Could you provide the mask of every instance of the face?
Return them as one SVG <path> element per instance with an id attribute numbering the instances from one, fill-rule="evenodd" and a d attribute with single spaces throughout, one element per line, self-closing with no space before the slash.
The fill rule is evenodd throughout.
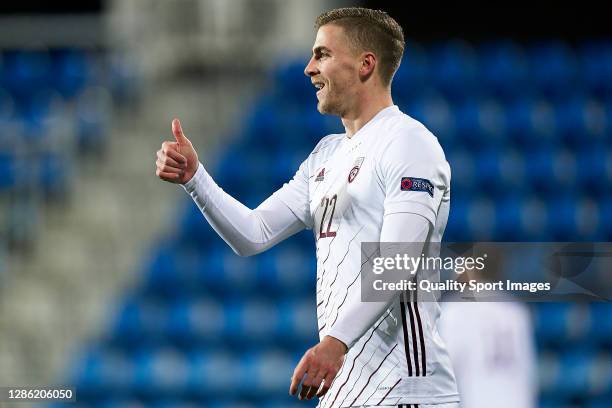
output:
<path id="1" fill-rule="evenodd" d="M 313 48 L 313 54 L 304 71 L 318 90 L 316 93 L 318 101 L 317 108 L 321 113 L 338 115 L 344 117 L 351 108 L 351 103 L 354 99 L 358 90 L 360 59 L 352 52 L 347 38 L 342 27 L 331 24 L 319 27 Z"/>

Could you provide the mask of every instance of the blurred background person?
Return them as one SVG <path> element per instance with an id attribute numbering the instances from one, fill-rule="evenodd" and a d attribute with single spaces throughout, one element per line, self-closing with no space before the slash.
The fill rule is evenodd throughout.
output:
<path id="1" fill-rule="evenodd" d="M 442 309 L 439 326 L 440 335 L 447 345 L 455 374 L 463 408 L 492 407 L 518 407 L 531 408 L 536 406 L 537 379 L 533 329 L 529 310 L 526 305 L 515 300 L 504 290 L 498 289 L 475 293 L 468 289 L 464 292 L 456 293 L 441 301 Z M 461 282 L 493 282 L 504 281 L 508 277 L 502 275 L 503 253 L 493 253 L 490 247 L 484 269 L 480 271 L 473 269 L 466 271 L 456 279 Z"/>

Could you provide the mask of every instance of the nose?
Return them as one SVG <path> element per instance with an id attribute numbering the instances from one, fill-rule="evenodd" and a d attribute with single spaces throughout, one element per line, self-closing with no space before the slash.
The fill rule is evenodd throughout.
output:
<path id="1" fill-rule="evenodd" d="M 313 55 L 309 61 L 307 65 L 304 70 L 304 74 L 309 77 L 311 77 L 317 74 L 318 70 L 316 68 L 315 60 Z"/>

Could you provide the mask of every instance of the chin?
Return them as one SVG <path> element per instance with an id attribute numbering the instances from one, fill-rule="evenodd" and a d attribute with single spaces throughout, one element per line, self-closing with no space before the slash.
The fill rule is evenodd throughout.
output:
<path id="1" fill-rule="evenodd" d="M 317 105 L 317 110 L 322 114 L 333 114 L 331 115 L 337 114 L 338 108 L 337 110 L 337 106 L 333 106 L 335 105 L 329 103 L 325 103 L 325 101 L 319 101 Z"/>

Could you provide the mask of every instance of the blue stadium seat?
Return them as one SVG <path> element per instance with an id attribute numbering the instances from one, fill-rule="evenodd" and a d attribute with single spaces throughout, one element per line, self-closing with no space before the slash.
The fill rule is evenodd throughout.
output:
<path id="1" fill-rule="evenodd" d="M 589 311 L 585 307 L 569 303 L 540 303 L 535 307 L 534 322 L 534 326 L 537 340 L 542 345 L 546 345 L 556 347 L 569 343 L 574 343 L 584 339 L 588 333 L 589 325 Z"/>
<path id="2" fill-rule="evenodd" d="M 506 148 L 504 149 L 500 149 L 500 154 L 498 168 L 500 178 L 498 182 L 500 183 L 504 192 L 517 192 L 524 193 L 529 190 L 528 184 L 529 180 L 526 169 L 527 167 L 526 161 L 523 153 L 513 148 Z"/>
<path id="3" fill-rule="evenodd" d="M 556 381 L 557 392 L 570 396 L 579 397 L 589 393 L 590 389 L 589 378 L 589 374 L 592 362 L 595 358 L 590 350 L 569 350 L 560 355 L 560 367 L 559 376 Z"/>
<path id="4" fill-rule="evenodd" d="M 553 179 L 550 181 L 553 183 L 553 187 L 560 191 L 569 192 L 575 192 L 578 182 L 579 182 L 577 172 L 576 158 L 573 150 L 565 149 L 558 149 L 552 153 L 552 165 Z"/>
<path id="5" fill-rule="evenodd" d="M 289 388 L 290 378 L 297 363 L 290 354 L 281 351 L 267 350 L 263 350 L 251 355 L 244 356 L 241 362 L 240 367 L 243 372 L 244 378 L 252 379 L 244 385 L 246 389 L 243 389 L 244 394 L 255 396 L 264 395 L 269 396 L 285 394 Z"/>
<path id="6" fill-rule="evenodd" d="M 136 372 L 134 382 L 134 389 L 139 395 L 155 399 L 171 397 L 175 397 L 182 394 L 187 389 L 190 373 L 190 367 L 188 358 L 181 350 L 173 348 L 155 348 L 139 350 L 135 360 L 135 368 Z"/>
<path id="7" fill-rule="evenodd" d="M 445 240 L 449 242 L 464 241 L 472 240 L 474 238 L 470 235 L 470 231 L 468 228 L 468 212 L 470 201 L 460 195 L 456 197 L 451 197 L 452 204 L 447 225 L 445 232 Z"/>
<path id="8" fill-rule="evenodd" d="M 49 152 L 44 154 L 38 159 L 39 165 L 38 183 L 44 193 L 49 197 L 61 200 L 68 195 L 71 183 L 72 169 L 71 157 L 63 152 L 57 153 Z"/>
<path id="9" fill-rule="evenodd" d="M 75 49 L 58 49 L 51 52 L 51 80 L 52 86 L 60 92 L 65 98 L 74 98 L 91 78 L 92 63 L 89 61 L 89 57 L 86 52 Z"/>
<path id="10" fill-rule="evenodd" d="M 124 304 L 113 324 L 113 340 L 118 343 L 123 345 L 128 348 L 165 343 L 167 334 L 166 330 L 169 325 L 169 311 L 167 305 L 163 302 L 149 298 L 143 298 L 133 297 Z"/>
<path id="11" fill-rule="evenodd" d="M 473 152 L 463 148 L 447 151 L 447 161 L 449 162 L 451 169 L 451 188 L 453 192 L 462 192 L 458 196 L 468 197 L 475 192 L 480 190 L 481 187 L 478 182 L 476 166 L 477 161 Z"/>
<path id="12" fill-rule="evenodd" d="M 236 305 L 238 309 L 233 313 L 237 314 L 236 318 L 237 327 L 232 328 L 232 333 L 236 333 L 228 340 L 233 343 L 238 342 L 238 346 L 242 343 L 244 339 L 249 339 L 250 344 L 266 344 L 269 342 L 273 342 L 277 334 L 284 329 L 280 325 L 279 307 L 269 300 L 252 298 Z"/>
<path id="13" fill-rule="evenodd" d="M 437 138 L 443 148 L 446 152 L 453 148 L 457 144 L 464 143 L 458 137 L 456 133 L 455 120 L 453 113 L 453 108 L 444 97 L 436 93 L 431 92 L 411 101 L 406 108 L 406 113 L 426 126 Z M 405 109 L 401 105 L 399 109 Z"/>
<path id="14" fill-rule="evenodd" d="M 292 349 L 302 352 L 318 342 L 316 311 L 316 306 L 313 299 L 303 297 L 295 300 L 284 300 L 279 302 L 280 322 L 280 329 L 277 333 L 278 339 Z"/>
<path id="15" fill-rule="evenodd" d="M 522 48 L 515 43 L 509 41 L 501 42 L 495 42 L 488 43 L 483 45 L 479 51 L 480 55 L 480 73 L 479 78 L 490 93 L 505 100 L 510 100 L 529 93 L 529 88 L 526 87 L 528 78 L 528 60 Z"/>
<path id="16" fill-rule="evenodd" d="M 185 347 L 190 347 L 208 345 L 218 345 L 224 343 L 223 334 L 225 329 L 228 325 L 224 305 L 219 301 L 212 299 L 207 296 L 202 297 L 181 299 L 173 304 L 170 313 L 170 319 L 168 329 L 168 335 L 171 339 Z"/>
<path id="17" fill-rule="evenodd" d="M 450 41 L 450 42 L 437 45 L 431 48 L 431 69 L 433 82 L 437 88 L 446 96 L 453 100 L 459 100 L 469 95 L 472 96 L 480 91 L 478 84 L 478 58 L 476 53 L 472 47 L 466 43 L 458 41 Z"/>
<path id="18" fill-rule="evenodd" d="M 612 312 L 612 306 L 606 302 L 589 304 L 590 314 L 589 322 L 590 320 L 589 339 L 597 344 L 602 345 L 608 348 L 612 345 L 612 321 L 609 317 Z"/>
<path id="19" fill-rule="evenodd" d="M 556 119 L 558 132 L 564 142 L 572 147 L 579 148 L 588 146 L 592 143 L 601 142 L 605 137 L 606 132 L 609 125 L 606 119 L 606 113 L 603 105 L 597 100 L 581 95 L 577 95 L 559 102 L 555 109 Z"/>
<path id="20" fill-rule="evenodd" d="M 240 368 L 240 363 L 238 357 L 223 348 L 217 348 L 213 351 L 201 350 L 189 355 L 191 371 L 188 382 L 189 393 L 202 399 L 211 400 L 213 396 L 224 397 L 240 395 L 242 386 L 246 386 L 249 382 Z"/>
<path id="21" fill-rule="evenodd" d="M 102 155 L 106 149 L 108 140 L 112 101 L 109 91 L 102 87 L 90 87 L 83 90 L 83 92 L 78 98 L 76 116 L 77 138 L 77 147 L 81 153 L 92 153 Z"/>
<path id="22" fill-rule="evenodd" d="M 556 138 L 556 132 L 554 111 L 551 104 L 545 100 L 539 99 L 524 98 L 512 103 L 507 106 L 506 111 L 507 117 L 506 121 L 508 134 L 508 138 L 518 147 L 523 148 L 533 146 L 551 145 Z"/>
<path id="23" fill-rule="evenodd" d="M 553 238 L 557 241 L 567 241 L 571 237 L 578 238 L 577 221 L 577 197 L 570 193 L 562 193 L 549 196 L 547 204 L 548 222 L 548 228 Z"/>
<path id="24" fill-rule="evenodd" d="M 612 240 L 612 195 L 608 194 L 602 201 L 600 204 L 600 211 L 599 215 L 600 223 L 600 231 L 599 235 L 603 240 L 608 241 Z"/>
<path id="25" fill-rule="evenodd" d="M 17 170 L 18 165 L 16 159 L 13 154 L 6 152 L 0 152 L 0 191 L 4 191 L 9 190 L 16 187 L 18 179 Z"/>
<path id="26" fill-rule="evenodd" d="M 533 45 L 529 48 L 530 64 L 530 72 L 533 84 L 541 93 L 548 97 L 555 98 L 562 98 L 578 86 L 578 82 L 576 57 L 573 50 L 567 45 L 561 42 L 552 42 L 543 42 Z"/>
<path id="27" fill-rule="evenodd" d="M 552 149 L 546 147 L 542 147 L 528 151 L 525 156 L 526 166 L 526 182 L 523 191 L 528 192 L 539 192 L 545 194 L 558 191 L 555 181 L 555 176 L 553 158 L 554 153 Z"/>
<path id="28" fill-rule="evenodd" d="M 181 248 L 177 246 L 169 244 L 160 244 L 145 269 L 145 277 L 144 292 L 157 296 L 172 297 L 190 292 L 197 289 L 193 284 L 194 280 L 200 275 L 200 270 L 202 263 L 206 262 L 206 254 L 192 248 Z"/>
<path id="29" fill-rule="evenodd" d="M 522 211 L 524 203 L 523 204 L 522 196 L 515 192 L 509 191 L 509 194 L 502 196 L 496 200 L 496 227 L 495 236 L 496 240 L 505 241 L 518 241 L 523 235 L 521 229 L 516 226 L 521 225 L 522 219 Z"/>
<path id="30" fill-rule="evenodd" d="M 480 150 L 475 151 L 475 156 L 477 184 L 477 190 L 480 194 L 492 196 L 503 192 L 504 188 L 501 182 L 501 171 L 500 167 L 501 159 L 499 149 L 493 148 L 485 148 Z"/>
<path id="31" fill-rule="evenodd" d="M 590 41 L 582 44 L 580 48 L 580 72 L 588 88 L 590 93 L 600 97 L 604 97 L 612 95 L 612 44 L 608 41 Z"/>
<path id="32" fill-rule="evenodd" d="M 283 102 L 302 106 L 307 105 L 313 106 L 316 102 L 316 90 L 312 84 L 310 79 L 304 75 L 304 70 L 308 62 L 308 58 L 297 60 L 280 68 L 275 74 L 274 82 L 277 87 L 278 97 Z"/>
<path id="33" fill-rule="evenodd" d="M 0 85 L 8 89 L 13 96 L 21 103 L 25 102 L 33 93 L 45 87 L 49 78 L 50 65 L 49 54 L 45 51 L 29 51 L 15 50 L 13 51 L 5 51 L 3 54 L 2 72 L 0 74 Z"/>
<path id="34" fill-rule="evenodd" d="M 316 265 L 316 259 L 311 253 L 307 253 L 303 248 L 291 243 L 287 244 L 259 256 L 257 268 L 257 284 L 260 291 L 271 294 L 283 294 L 292 293 L 298 295 L 312 293 L 315 287 Z"/>
<path id="35" fill-rule="evenodd" d="M 467 210 L 467 228 L 468 234 L 473 240 L 482 241 L 489 241 L 494 240 L 495 228 L 495 206 L 493 202 L 490 198 L 480 195 L 475 197 L 474 197 Z"/>
<path id="36" fill-rule="evenodd" d="M 72 370 L 72 375 L 75 380 L 75 386 L 78 391 L 78 400 L 85 400 L 91 398 L 97 398 L 109 395 L 109 394 L 120 395 L 127 392 L 133 385 L 135 373 L 135 368 L 131 356 L 119 350 L 94 348 L 85 352 L 83 356 Z"/>
<path id="37" fill-rule="evenodd" d="M 592 146 L 588 146 L 581 148 L 576 151 L 577 161 L 577 169 L 578 173 L 577 178 L 578 183 L 577 187 L 585 194 L 596 197 L 602 197 L 609 193 L 610 182 L 612 182 L 612 166 L 610 165 L 612 157 L 612 150 L 609 145 L 597 144 Z"/>
<path id="38" fill-rule="evenodd" d="M 392 81 L 393 94 L 397 104 L 401 105 L 413 100 L 423 93 L 431 82 L 430 77 L 430 70 L 431 70 L 429 58 L 426 51 L 419 45 L 413 42 L 407 41 L 405 48 L 402 62 Z"/>

